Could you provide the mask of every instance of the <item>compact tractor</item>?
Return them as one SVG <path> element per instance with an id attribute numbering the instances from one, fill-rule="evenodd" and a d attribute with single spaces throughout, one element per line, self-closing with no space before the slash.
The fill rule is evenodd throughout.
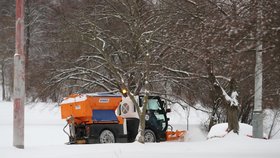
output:
<path id="1" fill-rule="evenodd" d="M 138 133 L 139 125 L 139 117 L 135 106 L 129 97 L 125 97 L 121 94 L 97 93 L 92 94 L 73 94 L 63 100 L 60 105 L 61 107 L 61 115 L 62 119 L 66 119 L 67 123 L 63 130 L 69 137 L 69 144 L 81 144 L 104 143 L 116 143 L 134 142 Z M 147 109 L 145 119 L 145 125 L 146 125 L 144 137 L 145 137 L 145 142 L 156 142 L 174 140 L 182 139 L 184 137 L 185 131 L 168 131 L 170 126 L 168 123 L 169 119 L 166 115 L 171 109 L 164 109 L 164 103 L 159 96 L 149 96 L 148 99 Z M 140 107 L 143 107 L 143 96 L 134 96 Z M 69 127 L 69 133 L 65 130 L 68 125 Z"/>

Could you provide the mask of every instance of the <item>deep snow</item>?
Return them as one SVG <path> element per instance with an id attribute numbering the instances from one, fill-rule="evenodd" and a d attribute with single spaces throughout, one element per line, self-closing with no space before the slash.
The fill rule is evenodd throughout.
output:
<path id="1" fill-rule="evenodd" d="M 62 129 L 65 125 L 65 121 L 60 119 L 60 113 L 59 108 L 53 106 L 54 104 L 37 103 L 26 106 L 25 111 L 25 149 L 17 149 L 12 146 L 12 103 L 8 102 L 0 102 L 0 148 L 1 158 L 59 158 L 90 158 L 94 157 L 111 158 L 132 158 L 155 157 L 168 158 L 172 157 L 177 158 L 183 157 L 194 158 L 229 157 L 236 158 L 245 157 L 243 158 L 255 157 L 262 157 L 275 158 L 280 156 L 280 150 L 278 149 L 280 145 L 280 140 L 266 140 L 250 138 L 244 135 L 228 134 L 222 138 L 215 137 L 207 140 L 203 132 L 199 128 L 198 129 L 201 115 L 192 110 L 190 117 L 190 124 L 189 126 L 190 132 L 187 133 L 186 142 L 165 142 L 149 144 L 130 143 L 122 144 L 103 144 L 81 145 L 65 145 L 64 143 L 68 140 L 67 136 L 63 133 Z M 174 124 L 174 128 L 186 128 L 186 121 L 185 117 L 176 116 L 175 110 L 171 115 L 171 123 Z M 224 125 L 218 125 L 216 131 L 211 134 L 224 135 Z M 183 115 L 182 113 L 178 112 L 178 114 Z M 245 128 L 248 130 L 249 126 Z"/>

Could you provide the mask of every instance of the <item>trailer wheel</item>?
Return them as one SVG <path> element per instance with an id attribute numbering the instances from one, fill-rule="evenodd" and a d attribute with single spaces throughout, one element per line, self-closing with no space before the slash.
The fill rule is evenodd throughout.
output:
<path id="1" fill-rule="evenodd" d="M 144 138 L 145 142 L 150 143 L 156 142 L 156 138 L 155 134 L 152 130 L 148 129 L 146 129 L 144 134 Z"/>
<path id="2" fill-rule="evenodd" d="M 103 130 L 100 135 L 99 138 L 99 142 L 102 143 L 115 143 L 115 137 L 113 133 L 109 130 Z"/>

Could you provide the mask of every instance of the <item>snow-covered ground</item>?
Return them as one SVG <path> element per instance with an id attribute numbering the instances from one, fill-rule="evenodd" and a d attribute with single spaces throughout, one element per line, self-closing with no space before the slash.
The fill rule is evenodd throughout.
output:
<path id="1" fill-rule="evenodd" d="M 0 148 L 1 158 L 78 158 L 76 157 L 85 158 L 99 157 L 102 158 L 132 158 L 155 157 L 168 158 L 172 157 L 177 158 L 183 157 L 194 158 L 210 158 L 225 157 L 240 158 L 259 157 L 278 158 L 280 154 L 279 148 L 280 144 L 280 139 L 269 140 L 255 139 L 247 137 L 243 134 L 237 135 L 231 133 L 224 136 L 226 126 L 222 124 L 217 126 L 209 133 L 208 137 L 212 137 L 212 139 L 206 139 L 206 134 L 200 130 L 199 124 L 204 117 L 197 111 L 191 110 L 189 125 L 189 131 L 184 142 L 165 142 L 149 144 L 130 143 L 120 144 L 103 144 L 81 145 L 65 145 L 68 139 L 61 129 L 65 126 L 65 121 L 60 119 L 60 110 L 52 104 L 39 103 L 26 106 L 25 111 L 25 149 L 17 149 L 12 146 L 12 137 L 13 133 L 12 128 L 12 103 L 8 102 L 0 102 Z M 186 128 L 186 118 L 183 113 L 173 111 L 170 115 L 171 121 L 175 128 L 180 129 Z M 244 133 L 250 132 L 250 126 L 245 125 Z M 240 129 L 243 131 L 243 124 Z"/>
<path id="2" fill-rule="evenodd" d="M 31 104 L 25 107 L 25 142 L 26 146 L 50 145 L 57 145 L 60 140 L 62 144 L 67 141 L 67 136 L 63 133 L 62 129 L 66 122 L 60 119 L 60 109 L 54 106 L 54 104 L 39 103 L 35 104 Z M 13 106 L 11 102 L 0 102 L 0 141 L 0 151 L 1 147 L 9 145 L 10 146 L 12 145 L 13 127 Z"/>

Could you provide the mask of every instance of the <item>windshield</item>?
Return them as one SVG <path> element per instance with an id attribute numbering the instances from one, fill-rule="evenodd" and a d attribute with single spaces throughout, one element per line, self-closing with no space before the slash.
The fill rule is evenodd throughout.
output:
<path id="1" fill-rule="evenodd" d="M 160 110 L 161 109 L 159 103 L 157 99 L 149 99 L 148 102 L 148 110 Z"/>

